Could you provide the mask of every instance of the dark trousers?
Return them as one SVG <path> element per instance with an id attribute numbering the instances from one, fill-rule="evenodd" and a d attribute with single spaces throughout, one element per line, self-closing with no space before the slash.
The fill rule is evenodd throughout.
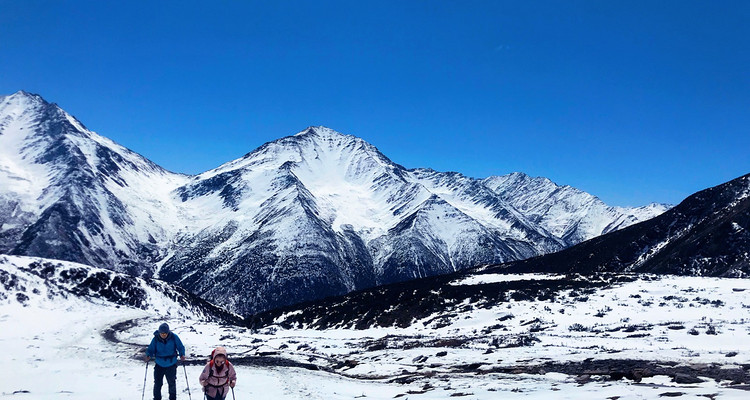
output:
<path id="1" fill-rule="evenodd" d="M 221 388 L 217 388 L 216 396 L 212 397 L 207 394 L 205 394 L 206 399 L 209 400 L 222 400 L 226 399 L 226 393 L 223 393 L 225 389 L 223 387 Z"/>
<path id="2" fill-rule="evenodd" d="M 163 382 L 163 378 L 166 377 L 169 391 L 169 400 L 176 400 L 176 378 L 177 364 L 169 367 L 162 367 L 156 364 L 154 370 L 154 386 L 153 390 L 154 400 L 161 400 L 161 390 Z"/>

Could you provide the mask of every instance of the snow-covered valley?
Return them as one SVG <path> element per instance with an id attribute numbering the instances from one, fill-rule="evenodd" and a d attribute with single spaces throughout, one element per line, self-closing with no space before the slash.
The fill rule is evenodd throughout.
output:
<path id="1" fill-rule="evenodd" d="M 517 173 L 481 179 L 427 169 L 404 169 L 361 139 L 319 126 L 270 142 L 236 160 L 196 176 L 174 174 L 86 128 L 72 116 L 38 96 L 23 92 L 0 98 L 0 247 L 0 315 L 0 349 L 7 357 L 0 369 L 0 396 L 11 398 L 131 399 L 151 390 L 151 372 L 142 355 L 158 324 L 166 320 L 187 346 L 189 358 L 177 376 L 182 398 L 201 398 L 196 377 L 215 345 L 226 346 L 240 376 L 235 394 L 241 399 L 380 399 L 511 398 L 626 399 L 665 397 L 745 398 L 749 382 L 750 280 L 711 277 L 747 277 L 748 175 L 697 193 L 673 208 L 656 204 L 630 209 L 611 207 L 577 189 Z M 693 277 L 633 274 L 637 271 L 700 275 Z"/>
<path id="2" fill-rule="evenodd" d="M 158 324 L 166 320 L 187 346 L 188 363 L 178 370 L 178 398 L 202 398 L 196 379 L 213 346 L 225 345 L 238 372 L 237 399 L 273 399 L 444 399 L 458 397 L 469 399 L 519 398 L 532 399 L 638 399 L 666 397 L 733 399 L 747 398 L 748 369 L 750 365 L 750 314 L 750 281 L 739 279 L 660 276 L 613 276 L 597 280 L 574 276 L 530 274 L 504 275 L 492 274 L 472 275 L 449 282 L 454 287 L 493 285 L 551 285 L 544 296 L 509 295 L 494 303 L 468 300 L 444 311 L 412 321 L 406 326 L 374 326 L 366 329 L 293 327 L 285 323 L 291 316 L 279 316 L 278 323 L 255 329 L 226 322 L 202 308 L 190 307 L 159 290 L 147 289 L 141 308 L 83 295 L 78 287 L 59 279 L 67 271 L 91 267 L 59 262 L 57 272 L 45 279 L 31 265 L 40 259 L 5 256 L 0 264 L 0 349 L 6 357 L 0 368 L 0 395 L 5 398 L 54 399 L 129 399 L 141 397 L 145 376 L 147 397 L 153 380 L 141 356 Z M 94 277 L 98 268 L 85 273 Z"/>

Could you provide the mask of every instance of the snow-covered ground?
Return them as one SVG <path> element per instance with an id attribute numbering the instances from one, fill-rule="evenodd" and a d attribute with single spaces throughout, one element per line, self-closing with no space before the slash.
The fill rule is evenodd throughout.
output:
<path id="1" fill-rule="evenodd" d="M 458 397 L 469 399 L 519 398 L 528 399 L 644 399 L 682 392 L 684 398 L 748 399 L 748 391 L 731 387 L 729 380 L 702 378 L 702 384 L 677 384 L 666 375 L 646 376 L 641 381 L 613 380 L 601 372 L 562 374 L 550 366 L 546 372 L 533 367 L 600 360 L 640 360 L 668 366 L 693 368 L 697 377 L 709 366 L 733 372 L 750 362 L 750 280 L 681 277 L 645 278 L 592 291 L 578 290 L 549 301 L 512 301 L 488 308 L 468 309 L 436 326 L 431 317 L 406 328 L 374 328 L 366 330 L 331 329 L 325 331 L 268 327 L 257 331 L 205 320 L 179 309 L 175 303 L 154 301 L 160 311 L 135 309 L 44 290 L 20 303 L 7 288 L 7 281 L 0 280 L 0 288 L 7 296 L 0 301 L 0 349 L 4 360 L 0 366 L 0 397 L 24 399 L 140 399 L 146 378 L 145 397 L 150 398 L 152 368 L 144 363 L 141 354 L 159 323 L 166 320 L 187 346 L 189 364 L 178 369 L 178 398 L 202 399 L 197 379 L 207 355 L 215 345 L 226 345 L 238 371 L 237 399 L 444 399 Z M 556 276 L 525 275 L 511 276 L 485 275 L 453 282 L 456 286 L 508 280 L 552 279 Z M 0 277 L 11 267 L 0 265 Z M 29 281 L 21 284 L 38 285 L 42 283 Z M 192 393 L 187 393 L 186 376 Z"/>

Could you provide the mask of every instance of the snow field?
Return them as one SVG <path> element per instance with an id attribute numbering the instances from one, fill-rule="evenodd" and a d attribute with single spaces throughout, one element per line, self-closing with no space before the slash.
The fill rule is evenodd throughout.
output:
<path id="1" fill-rule="evenodd" d="M 299 379 L 311 373 L 332 387 L 322 384 L 316 393 L 326 398 L 352 398 L 334 396 L 355 391 L 352 387 L 360 387 L 366 398 L 393 398 L 392 393 L 379 387 L 396 388 L 409 398 L 436 399 L 471 393 L 465 398 L 492 399 L 504 392 L 520 398 L 542 398 L 554 393 L 555 398 L 585 399 L 618 396 L 622 399 L 652 398 L 669 391 L 695 396 L 718 393 L 724 398 L 744 398 L 745 392 L 727 387 L 729 382 L 706 379 L 704 383 L 688 386 L 672 383 L 668 377 L 660 376 L 645 378 L 638 384 L 627 381 L 594 381 L 581 386 L 573 376 L 551 373 L 543 375 L 482 373 L 496 367 L 536 365 L 549 361 L 561 362 L 578 362 L 588 359 L 632 359 L 689 364 L 717 363 L 731 369 L 749 361 L 750 347 L 746 340 L 750 320 L 743 302 L 750 282 L 732 279 L 665 277 L 658 280 L 653 277 L 621 284 L 587 294 L 566 292 L 565 297 L 554 302 L 513 301 L 488 309 L 478 309 L 463 313 L 448 326 L 435 328 L 417 321 L 408 328 L 374 328 L 363 330 L 332 329 L 323 331 L 272 327 L 256 332 L 223 327 L 211 334 L 216 343 L 222 343 L 238 356 L 266 354 L 329 368 L 347 360 L 352 366 L 333 370 L 338 374 L 352 378 L 340 382 L 346 389 L 331 383 L 342 376 L 291 368 L 289 372 Z M 463 284 L 535 279 L 559 279 L 553 275 L 524 274 L 520 275 L 482 275 L 452 283 Z M 539 339 L 532 346 L 493 348 L 491 338 L 511 339 L 526 335 Z M 216 328 L 209 325 L 197 325 L 194 340 L 199 340 Z M 457 372 L 455 367 L 479 362 L 478 373 Z M 417 376 L 416 380 L 403 384 L 391 383 L 395 378 Z M 458 347 L 435 345 L 438 341 L 460 340 Z M 505 328 L 485 333 L 485 329 L 496 324 L 500 318 Z M 373 343 L 386 342 L 385 348 L 373 350 Z M 714 326 L 716 334 L 705 333 L 709 326 Z M 694 327 L 699 331 L 697 336 L 687 332 Z M 644 330 L 624 331 L 644 325 Z M 584 330 L 570 330 L 578 323 Z M 686 329 L 669 329 L 683 324 Z"/>
<path id="2" fill-rule="evenodd" d="M 396 398 L 437 400 L 458 397 L 469 399 L 521 398 L 526 399 L 641 399 L 656 398 L 665 393 L 682 393 L 684 399 L 715 395 L 719 399 L 747 399 L 747 392 L 730 387 L 730 381 L 707 379 L 697 384 L 676 384 L 664 375 L 644 378 L 639 384 L 628 380 L 611 381 L 598 375 L 583 383 L 578 376 L 552 372 L 529 375 L 522 367 L 587 360 L 643 360 L 689 366 L 713 364 L 732 371 L 750 362 L 750 314 L 750 281 L 737 279 L 644 276 L 635 281 L 615 284 L 607 287 L 566 290 L 554 296 L 554 301 L 512 300 L 481 309 L 465 301 L 445 326 L 424 323 L 440 314 L 415 322 L 407 328 L 333 329 L 326 330 L 288 329 L 272 326 L 257 331 L 205 320 L 153 290 L 148 290 L 149 311 L 115 306 L 102 300 L 86 300 L 59 289 L 47 289 L 43 278 L 24 273 L 20 267 L 34 259 L 7 256 L 2 269 L 20 276 L 20 285 L 39 290 L 21 304 L 13 295 L 0 298 L 0 350 L 7 360 L 0 365 L 0 396 L 10 398 L 47 399 L 134 399 L 141 395 L 145 371 L 144 350 L 159 323 L 166 320 L 186 345 L 190 365 L 178 370 L 179 399 L 187 398 L 185 371 L 194 399 L 201 399 L 197 378 L 210 351 L 217 345 L 226 346 L 238 372 L 237 399 L 389 399 Z M 486 274 L 452 282 L 456 285 L 473 285 L 491 282 L 554 280 L 558 276 L 537 274 L 507 275 Z M 153 364 L 149 366 L 146 387 L 147 397 L 151 391 Z M 506 347 L 524 336 L 533 339 L 514 347 Z M 280 366 L 279 361 L 295 363 L 299 366 Z M 117 325 L 114 335 L 104 335 Z"/>

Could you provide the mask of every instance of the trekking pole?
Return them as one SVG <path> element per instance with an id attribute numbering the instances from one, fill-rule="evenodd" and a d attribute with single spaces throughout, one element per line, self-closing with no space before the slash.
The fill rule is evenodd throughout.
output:
<path id="1" fill-rule="evenodd" d="M 235 398 L 234 389 L 232 386 L 231 388 L 233 396 L 233 400 L 237 400 Z"/>
<path id="2" fill-rule="evenodd" d="M 183 367 L 185 375 L 187 388 L 188 390 L 189 395 L 189 399 L 192 400 L 191 394 L 189 386 L 189 383 L 186 370 L 185 363 L 183 360 Z"/>
<path id="3" fill-rule="evenodd" d="M 148 366 L 149 362 L 147 359 L 146 365 L 146 369 L 144 377 L 143 389 L 142 394 L 142 400 L 144 400 L 145 396 L 145 391 L 147 376 Z"/>

